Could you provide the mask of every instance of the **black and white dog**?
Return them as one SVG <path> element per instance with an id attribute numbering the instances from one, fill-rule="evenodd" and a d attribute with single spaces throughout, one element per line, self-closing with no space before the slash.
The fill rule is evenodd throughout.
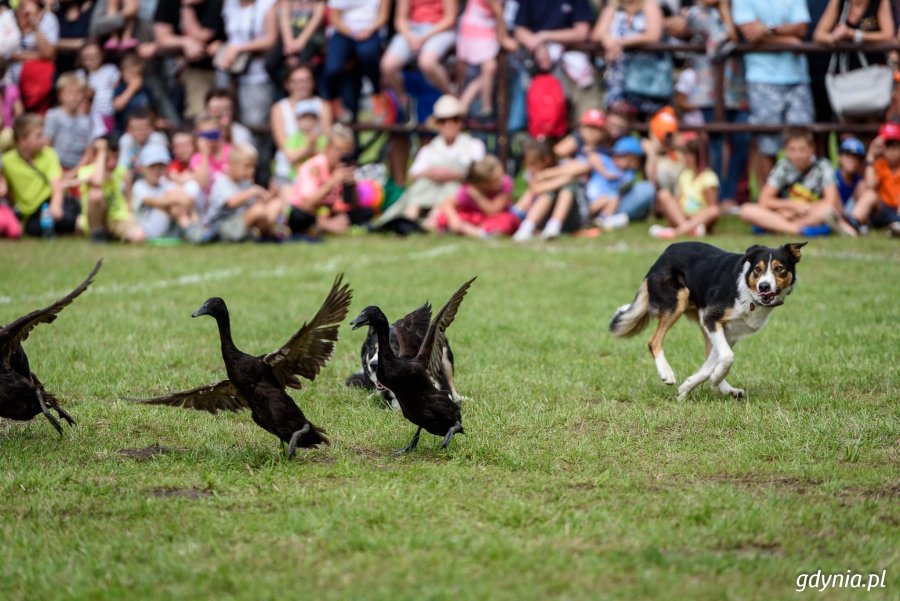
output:
<path id="1" fill-rule="evenodd" d="M 801 257 L 801 248 L 807 243 L 794 243 L 775 248 L 753 245 L 743 254 L 730 253 L 708 244 L 696 242 L 685 242 L 670 245 L 651 268 L 642 283 L 633 302 L 618 309 L 610 322 L 610 332 L 617 337 L 631 336 L 642 330 L 653 316 L 658 317 L 658 324 L 648 346 L 655 360 L 659 377 L 667 384 L 675 384 L 676 377 L 664 354 L 663 344 L 666 334 L 682 314 L 698 321 L 706 341 L 706 360 L 700 369 L 678 386 L 678 399 L 682 400 L 697 386 L 707 380 L 721 392 L 740 399 L 745 396 L 744 390 L 732 387 L 725 380 L 734 360 L 733 346 L 741 339 L 761 329 L 767 322 L 774 308 L 781 305 L 797 283 L 796 266 Z"/>

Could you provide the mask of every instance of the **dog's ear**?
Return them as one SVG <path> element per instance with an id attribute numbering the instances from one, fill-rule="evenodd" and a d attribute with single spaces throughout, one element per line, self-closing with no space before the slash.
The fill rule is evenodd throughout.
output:
<path id="1" fill-rule="evenodd" d="M 766 247 L 761 245 L 753 245 L 746 249 L 744 256 L 744 261 L 749 261 L 752 255 L 758 252 L 766 249 Z"/>
<path id="2" fill-rule="evenodd" d="M 795 262 L 799 262 L 801 258 L 801 250 L 808 242 L 803 242 L 801 243 L 791 243 L 783 245 L 782 248 L 790 254 L 794 258 Z"/>

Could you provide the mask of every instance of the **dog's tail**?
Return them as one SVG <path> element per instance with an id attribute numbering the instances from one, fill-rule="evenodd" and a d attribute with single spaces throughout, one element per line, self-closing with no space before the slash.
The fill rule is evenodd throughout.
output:
<path id="1" fill-rule="evenodd" d="M 647 288 L 647 282 L 645 279 L 631 304 L 622 306 L 618 309 L 612 318 L 609 327 L 610 332 L 615 336 L 620 337 L 627 337 L 635 335 L 639 332 L 646 326 L 650 319 L 649 308 L 649 296 Z"/>

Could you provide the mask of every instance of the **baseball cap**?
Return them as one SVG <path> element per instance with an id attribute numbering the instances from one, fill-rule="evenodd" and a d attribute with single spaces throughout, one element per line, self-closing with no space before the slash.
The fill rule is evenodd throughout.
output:
<path id="1" fill-rule="evenodd" d="M 317 117 L 320 115 L 320 103 L 311 99 L 303 100 L 296 103 L 295 108 L 295 116 L 313 115 Z"/>
<path id="2" fill-rule="evenodd" d="M 604 127 L 606 122 L 606 115 L 600 110 L 596 108 L 586 110 L 581 116 L 580 125 L 599 128 Z"/>
<path id="3" fill-rule="evenodd" d="M 663 141 L 667 135 L 676 133 L 679 128 L 677 117 L 673 108 L 667 106 L 659 110 L 651 119 L 649 123 L 649 128 L 652 135 L 659 141 Z"/>
<path id="4" fill-rule="evenodd" d="M 158 144 L 149 144 L 142 149 L 138 157 L 138 166 L 144 167 L 156 164 L 168 164 L 172 161 L 169 153 L 165 146 Z"/>
<path id="5" fill-rule="evenodd" d="M 866 149 L 863 143 L 859 139 L 852 137 L 848 137 L 841 142 L 839 149 L 840 153 L 845 153 L 861 157 L 866 156 Z"/>
<path id="6" fill-rule="evenodd" d="M 612 155 L 635 155 L 640 157 L 644 156 L 644 154 L 640 141 L 633 137 L 629 136 L 625 136 L 616 141 L 612 149 Z"/>
<path id="7" fill-rule="evenodd" d="M 889 122 L 882 125 L 879 129 L 878 135 L 886 142 L 900 141 L 900 124 Z"/>

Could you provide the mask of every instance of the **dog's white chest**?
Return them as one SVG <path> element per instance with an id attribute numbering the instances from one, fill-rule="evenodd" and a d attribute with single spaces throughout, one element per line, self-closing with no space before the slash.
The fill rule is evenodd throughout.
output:
<path id="1" fill-rule="evenodd" d="M 771 314 L 772 308 L 757 306 L 748 303 L 737 307 L 731 319 L 725 323 L 725 332 L 727 340 L 732 344 L 756 332 L 764 326 L 768 320 Z"/>

